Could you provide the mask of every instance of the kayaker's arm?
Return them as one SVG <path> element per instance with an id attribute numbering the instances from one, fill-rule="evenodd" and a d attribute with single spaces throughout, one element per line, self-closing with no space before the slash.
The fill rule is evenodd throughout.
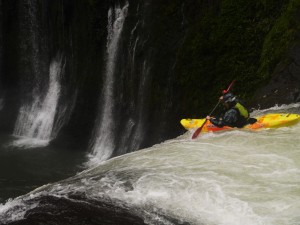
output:
<path id="1" fill-rule="evenodd" d="M 237 121 L 238 117 L 238 113 L 237 110 L 233 109 L 231 109 L 227 111 L 222 118 L 218 118 L 206 117 L 212 124 L 218 127 L 229 126 L 234 127 L 234 125 Z"/>
<path id="2" fill-rule="evenodd" d="M 222 126 L 223 128 L 224 124 L 221 118 L 215 118 L 208 116 L 205 118 L 208 120 L 214 125 L 221 128 Z"/>

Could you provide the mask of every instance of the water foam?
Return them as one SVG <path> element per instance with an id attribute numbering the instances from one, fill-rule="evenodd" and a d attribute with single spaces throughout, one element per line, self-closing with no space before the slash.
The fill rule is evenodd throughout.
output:
<path id="1" fill-rule="evenodd" d="M 299 221 L 300 199 L 299 189 L 300 179 L 300 144 L 299 140 L 300 130 L 300 124 L 291 127 L 275 129 L 268 129 L 255 132 L 246 132 L 241 130 L 201 135 L 197 140 L 192 140 L 189 134 L 185 134 L 175 139 L 159 144 L 147 149 L 125 155 L 103 162 L 98 166 L 83 172 L 74 177 L 43 189 L 37 190 L 33 195 L 44 191 L 50 195 L 66 197 L 82 193 L 86 198 L 100 201 L 107 198 L 116 205 L 125 203 L 133 208 L 137 208 L 149 213 L 150 217 L 143 218 L 150 224 L 154 222 L 157 214 L 164 215 L 194 224 L 221 225 L 290 225 L 295 224 Z"/>

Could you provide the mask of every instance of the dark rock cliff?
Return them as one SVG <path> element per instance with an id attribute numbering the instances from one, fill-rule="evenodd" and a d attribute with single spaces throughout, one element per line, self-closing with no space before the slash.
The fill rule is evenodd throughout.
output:
<path id="1" fill-rule="evenodd" d="M 267 70 L 268 75 L 261 88 L 256 91 L 253 97 L 252 102 L 253 106 L 263 108 L 272 107 L 270 106 L 299 102 L 300 76 L 300 25 L 299 27 L 300 3 L 297 1 L 289 1 L 276 21 L 274 25 L 265 38 L 264 47 L 262 51 L 261 58 L 262 63 L 258 72 L 264 75 Z"/>
<path id="2" fill-rule="evenodd" d="M 157 0 L 148 0 L 144 1 L 130 0 L 128 14 L 121 37 L 117 71 L 118 81 L 115 102 L 118 109 L 115 114 L 118 134 L 122 136 L 127 120 L 142 121 L 144 136 L 139 147 L 145 147 L 169 138 L 174 137 L 183 132 L 179 122 L 180 118 L 205 116 L 217 101 L 221 90 L 225 88 L 235 79 L 234 92 L 243 98 L 253 107 L 268 107 L 278 104 L 297 102 L 300 100 L 299 90 L 300 86 L 299 3 L 295 0 L 268 0 L 254 1 L 230 0 L 194 0 L 190 1 L 174 0 L 161 1 Z M 99 98 L 102 92 L 105 66 L 105 52 L 107 37 L 107 15 L 109 7 L 117 3 L 124 5 L 125 1 L 76 0 L 44 1 L 29 1 L 1 0 L 1 7 L 1 62 L 1 83 L 6 103 L 1 113 L 1 131 L 11 133 L 21 102 L 26 94 L 23 85 L 28 82 L 31 75 L 30 58 L 26 57 L 32 53 L 26 29 L 26 7 L 33 2 L 37 5 L 35 13 L 39 16 L 37 28 L 40 50 L 39 54 L 46 64 L 60 51 L 66 59 L 66 75 L 62 81 L 63 91 L 60 106 L 71 99 L 77 98 L 69 121 L 60 131 L 53 143 L 59 143 L 69 138 L 75 146 L 87 147 L 92 134 L 99 108 Z M 141 74 L 146 74 L 145 85 L 141 87 Z M 138 90 L 145 90 L 141 102 Z"/>

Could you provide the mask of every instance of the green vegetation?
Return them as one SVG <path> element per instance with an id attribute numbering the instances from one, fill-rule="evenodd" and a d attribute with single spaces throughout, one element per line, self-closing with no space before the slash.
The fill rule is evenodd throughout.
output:
<path id="1" fill-rule="evenodd" d="M 263 77 L 267 79 L 269 78 L 278 62 L 287 60 L 287 52 L 297 40 L 297 35 L 299 35 L 300 27 L 299 19 L 300 19 L 300 0 L 291 0 L 281 15 L 276 21 L 272 28 L 265 38 L 261 55 L 260 62 L 259 74 Z"/>
<path id="2" fill-rule="evenodd" d="M 206 5 L 200 0 L 193 2 L 193 8 L 199 10 L 197 14 L 190 14 L 187 10 L 185 15 L 188 22 L 186 29 L 184 43 L 178 48 L 177 55 L 178 62 L 175 69 L 177 86 L 182 90 L 182 110 L 186 109 L 193 110 L 191 117 L 195 115 L 199 116 L 199 111 L 207 114 L 207 106 L 213 106 L 216 102 L 221 90 L 227 87 L 233 79 L 237 80 L 233 91 L 244 99 L 249 100 L 257 88 L 267 82 L 270 78 L 275 68 L 278 63 L 286 60 L 288 50 L 295 43 L 297 33 L 299 36 L 300 16 L 300 0 L 256 0 L 252 1 L 238 0 L 223 0 L 217 5 Z"/>

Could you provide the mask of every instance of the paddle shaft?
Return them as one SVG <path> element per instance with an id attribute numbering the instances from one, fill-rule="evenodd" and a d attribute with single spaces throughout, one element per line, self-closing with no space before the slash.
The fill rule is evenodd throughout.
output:
<path id="1" fill-rule="evenodd" d="M 223 94 L 225 94 L 230 90 L 232 85 L 233 85 L 235 81 L 234 79 L 228 87 L 227 90 L 223 90 Z"/>
<path id="2" fill-rule="evenodd" d="M 201 127 L 198 128 L 194 133 L 192 137 L 192 139 L 194 139 L 198 136 L 202 129 L 205 124 L 206 124 L 207 120 L 206 118 L 205 120 L 201 126 Z M 209 115 L 210 117 L 215 110 L 221 101 L 220 99 L 217 104 L 214 108 L 210 113 Z"/>

